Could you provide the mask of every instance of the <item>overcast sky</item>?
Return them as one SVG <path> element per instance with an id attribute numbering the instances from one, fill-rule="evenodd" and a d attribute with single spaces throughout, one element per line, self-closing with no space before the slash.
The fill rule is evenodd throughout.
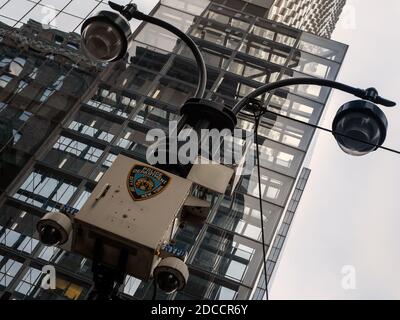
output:
<path id="1" fill-rule="evenodd" d="M 311 177 L 300 205 L 271 287 L 270 299 L 400 299 L 400 251 L 398 247 L 400 240 L 400 156 L 383 151 L 361 158 L 353 158 L 342 153 L 331 136 L 320 132 L 310 167 L 312 170 Z M 383 96 L 394 100 L 400 103 L 400 62 L 399 58 L 400 0 L 386 0 L 378 2 L 374 0 L 347 0 L 348 5 L 334 34 L 332 39 L 351 45 L 340 73 L 338 80 L 361 88 L 376 87 Z M 384 109 L 389 121 L 389 131 L 386 145 L 400 150 L 400 109 Z M 338 108 L 343 103 L 352 99 L 349 95 L 336 92 L 331 98 L 325 114 L 324 126 L 329 127 Z M 343 277 L 342 268 L 349 265 L 355 268 L 355 290 L 345 290 L 342 286 Z"/>

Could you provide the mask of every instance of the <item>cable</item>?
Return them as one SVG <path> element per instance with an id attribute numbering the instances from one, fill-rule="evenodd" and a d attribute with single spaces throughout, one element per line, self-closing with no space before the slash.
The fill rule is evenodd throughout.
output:
<path id="1" fill-rule="evenodd" d="M 400 150 L 398 150 L 391 148 L 383 146 L 376 145 L 366 141 L 347 135 L 340 133 L 332 131 L 334 130 L 329 129 L 313 124 L 301 121 L 301 120 L 296 119 L 289 116 L 274 112 L 269 110 L 265 108 L 262 108 L 262 113 L 260 113 L 260 117 L 267 113 L 278 116 L 282 118 L 290 120 L 294 122 L 300 123 L 300 124 L 324 131 L 332 134 L 350 139 L 367 145 L 393 153 L 398 154 L 400 155 Z M 248 102 L 249 103 L 253 103 L 257 100 L 252 100 L 254 101 Z"/>
<path id="2" fill-rule="evenodd" d="M 395 149 L 390 148 L 383 146 L 376 145 L 368 142 L 361 139 L 355 138 L 341 133 L 335 132 L 332 130 L 316 125 L 309 123 L 304 122 L 300 120 L 287 116 L 277 113 L 271 111 L 267 109 L 265 109 L 261 116 L 264 114 L 269 113 L 276 115 L 283 118 L 288 119 L 301 124 L 327 132 L 356 141 L 367 145 L 375 147 L 378 149 L 380 149 L 400 155 L 400 151 Z"/>
<path id="3" fill-rule="evenodd" d="M 300 77 L 302 78 L 291 78 L 277 81 L 272 83 L 268 83 L 259 87 L 243 98 L 234 106 L 232 110 L 236 116 L 243 108 L 246 104 L 259 96 L 270 92 L 276 89 L 279 89 L 283 87 L 297 85 L 317 85 L 321 87 L 327 87 L 337 89 L 341 91 L 346 92 L 355 96 L 359 98 L 383 105 L 387 107 L 392 107 L 397 106 L 395 102 L 384 99 L 378 96 L 378 93 L 376 89 L 372 88 L 365 90 L 360 89 L 344 84 L 334 81 L 326 79 Z"/>
<path id="4" fill-rule="evenodd" d="M 254 110 L 255 123 L 254 134 L 255 138 L 256 150 L 257 168 L 258 172 L 258 182 L 259 196 L 259 200 L 261 220 L 260 222 L 261 226 L 262 241 L 263 257 L 263 266 L 264 270 L 265 284 L 266 300 L 269 300 L 268 287 L 268 281 L 266 265 L 267 259 L 265 238 L 264 225 L 263 204 L 261 184 L 261 172 L 260 163 L 258 135 L 258 131 L 260 120 L 263 114 L 262 110 L 258 115 Z"/>
<path id="5" fill-rule="evenodd" d="M 400 154 L 400 151 L 386 147 L 382 146 L 375 145 L 365 141 L 343 134 L 335 132 L 332 130 L 316 125 L 308 123 L 292 118 L 288 116 L 282 115 L 271 111 L 266 108 L 262 108 L 258 101 L 253 99 L 247 103 L 253 105 L 253 113 L 255 120 L 254 134 L 256 147 L 256 154 L 258 177 L 259 201 L 261 220 L 260 222 L 261 226 L 262 241 L 263 253 L 263 263 L 266 299 L 269 300 L 268 283 L 268 279 L 266 266 L 267 258 L 265 244 L 264 219 L 263 210 L 261 180 L 261 175 L 260 156 L 258 136 L 258 131 L 261 119 L 264 114 L 269 113 L 279 116 L 283 118 L 292 120 L 292 121 L 318 129 L 327 132 L 354 140 L 377 148 L 397 154 Z"/>

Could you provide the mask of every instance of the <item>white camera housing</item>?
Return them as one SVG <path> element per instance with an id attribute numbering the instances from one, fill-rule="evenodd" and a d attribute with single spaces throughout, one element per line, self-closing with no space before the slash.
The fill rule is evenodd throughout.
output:
<path id="1" fill-rule="evenodd" d="M 48 212 L 37 224 L 37 229 L 39 236 L 40 241 L 45 244 L 50 246 L 57 245 L 61 245 L 65 244 L 68 240 L 73 228 L 71 219 L 67 215 L 60 212 Z"/>
<path id="2" fill-rule="evenodd" d="M 181 290 L 185 287 L 189 276 L 188 268 L 184 261 L 187 253 L 183 250 L 174 246 L 172 241 L 178 229 L 185 223 L 204 223 L 210 211 L 210 203 L 204 200 L 191 195 L 194 184 L 218 193 L 224 193 L 233 174 L 233 170 L 214 163 L 206 165 L 194 165 L 188 178 L 181 177 L 120 154 L 96 186 L 91 195 L 82 208 L 71 217 L 59 212 L 49 212 L 36 224 L 41 242 L 49 246 L 64 245 L 66 250 L 82 255 L 107 268 L 117 270 L 141 280 L 147 281 L 154 277 L 161 290 L 170 293 Z"/>
<path id="3" fill-rule="evenodd" d="M 118 267 L 121 250 L 125 250 L 128 254 L 125 272 L 134 277 L 146 281 L 150 279 L 154 269 L 160 262 L 162 248 L 172 240 L 180 225 L 182 209 L 192 187 L 192 182 L 183 178 L 153 167 L 120 154 L 111 167 L 104 175 L 94 190 L 92 195 L 81 209 L 74 217 L 74 227 L 71 250 L 93 260 L 96 240 L 101 240 L 103 247 L 102 263 L 112 268 Z M 140 190 L 141 184 L 154 183 L 154 192 L 144 192 Z"/>

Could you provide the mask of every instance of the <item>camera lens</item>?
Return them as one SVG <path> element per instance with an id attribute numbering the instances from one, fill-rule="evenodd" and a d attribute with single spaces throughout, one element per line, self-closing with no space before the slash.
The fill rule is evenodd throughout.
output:
<path id="1" fill-rule="evenodd" d="M 58 243 L 62 240 L 62 236 L 60 232 L 55 228 L 49 225 L 44 225 L 40 230 L 40 234 L 41 242 L 46 245 L 52 246 Z"/>
<path id="2" fill-rule="evenodd" d="M 179 281 L 176 276 L 169 272 L 163 271 L 159 273 L 157 277 L 157 282 L 160 289 L 168 294 L 172 293 L 178 289 L 179 285 Z"/>
<path id="3" fill-rule="evenodd" d="M 120 33 L 114 25 L 99 21 L 92 23 L 85 28 L 82 35 L 83 40 L 86 50 L 94 57 L 99 60 L 104 61 L 111 61 L 118 57 L 123 46 L 123 40 Z"/>

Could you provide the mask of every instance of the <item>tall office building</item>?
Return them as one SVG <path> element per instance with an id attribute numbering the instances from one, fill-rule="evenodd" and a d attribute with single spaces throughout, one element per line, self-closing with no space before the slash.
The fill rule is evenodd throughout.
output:
<path id="1" fill-rule="evenodd" d="M 243 0 L 235 1 L 229 0 L 226 2 L 223 0 L 213 1 L 222 4 L 226 3 L 229 7 L 253 13 L 260 17 L 264 17 L 270 20 L 285 24 L 289 26 L 309 32 L 322 37 L 330 38 L 333 32 L 346 3 L 346 0 Z"/>
<path id="2" fill-rule="evenodd" d="M 268 18 L 312 33 L 324 37 L 330 38 L 339 19 L 341 13 L 346 3 L 346 0 L 276 0 L 268 13 Z"/>
<path id="3" fill-rule="evenodd" d="M 46 212 L 64 209 L 75 212 L 81 208 L 104 173 L 120 153 L 144 161 L 147 147 L 146 132 L 155 127 L 167 130 L 169 121 L 178 119 L 180 106 L 196 92 L 197 72 L 194 58 L 182 42 L 164 30 L 149 24 L 141 24 L 134 34 L 129 53 L 122 61 L 108 65 L 94 63 L 83 54 L 77 32 L 82 21 L 94 12 L 108 7 L 103 1 L 51 0 L 13 0 L 3 1 L 0 10 L 0 167 L 0 294 L 3 299 L 86 299 L 92 287 L 91 261 L 59 248 L 45 246 L 38 242 L 35 229 L 36 223 Z M 162 0 L 150 13 L 169 22 L 191 35 L 204 54 L 208 73 L 207 98 L 222 101 L 231 106 L 242 97 L 262 84 L 286 78 L 303 76 L 335 79 L 345 55 L 347 46 L 265 18 L 270 10 L 256 4 L 239 0 Z M 160 292 L 159 299 L 263 299 L 265 295 L 257 171 L 253 166 L 237 176 L 235 188 L 224 195 L 204 194 L 213 206 L 205 226 L 187 225 L 176 234 L 176 244 L 187 251 L 190 277 L 186 290 L 167 297 Z M 271 112 L 262 119 L 259 135 L 261 143 L 261 176 L 268 273 L 269 278 L 276 263 L 310 172 L 303 164 L 315 130 L 300 122 L 318 124 L 330 93 L 329 89 L 303 85 L 286 88 L 264 96 L 263 102 Z M 120 292 L 124 298 L 149 299 L 152 293 L 151 284 L 127 276 Z M 245 151 L 255 147 L 244 139 L 246 132 L 253 133 L 254 121 L 249 114 L 241 113 L 238 125 L 244 136 L 234 141 Z M 42 266 L 53 264 L 57 271 L 56 290 L 45 290 L 40 287 Z"/>

